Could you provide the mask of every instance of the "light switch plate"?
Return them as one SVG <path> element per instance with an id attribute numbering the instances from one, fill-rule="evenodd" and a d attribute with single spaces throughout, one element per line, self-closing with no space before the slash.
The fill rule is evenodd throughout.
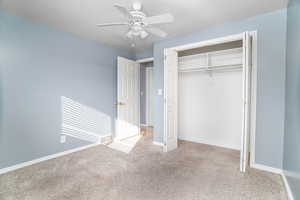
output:
<path id="1" fill-rule="evenodd" d="M 66 135 L 61 135 L 60 139 L 60 143 L 65 143 L 66 141 Z"/>
<path id="2" fill-rule="evenodd" d="M 163 95 L 163 90 L 162 89 L 158 89 L 157 92 L 158 95 L 161 96 Z"/>

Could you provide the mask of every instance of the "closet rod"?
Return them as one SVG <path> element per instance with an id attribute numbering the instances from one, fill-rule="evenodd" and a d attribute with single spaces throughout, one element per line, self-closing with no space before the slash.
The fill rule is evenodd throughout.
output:
<path id="1" fill-rule="evenodd" d="M 190 72 L 207 71 L 224 70 L 225 70 L 242 69 L 243 65 L 241 64 L 237 64 L 233 65 L 229 65 L 217 66 L 213 66 L 203 67 L 193 68 L 179 69 L 179 72 Z"/>

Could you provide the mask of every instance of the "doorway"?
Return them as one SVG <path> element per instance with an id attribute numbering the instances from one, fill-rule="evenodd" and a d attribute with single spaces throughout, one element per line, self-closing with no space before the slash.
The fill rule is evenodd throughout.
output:
<path id="1" fill-rule="evenodd" d="M 118 57 L 117 75 L 117 100 L 116 104 L 117 108 L 116 133 L 114 139 L 116 141 L 122 141 L 139 135 L 143 135 L 144 129 L 145 127 L 149 133 L 149 128 L 153 129 L 153 100 L 154 96 L 153 87 L 153 58 L 149 58 L 141 60 L 136 61 L 127 59 L 122 57 Z"/>
<path id="2" fill-rule="evenodd" d="M 140 113 L 141 125 L 144 126 L 153 126 L 153 99 L 154 95 L 153 78 L 153 62 L 147 62 L 145 63 L 140 63 L 140 97 L 141 95 L 140 102 Z"/>
<path id="3" fill-rule="evenodd" d="M 152 59 L 149 59 L 140 61 L 140 104 L 141 134 L 144 135 L 148 135 L 152 133 L 154 124 L 153 121 L 154 98 L 154 94 L 153 67 L 153 61 Z"/>
<path id="4" fill-rule="evenodd" d="M 245 172 L 249 162 L 249 151 L 251 161 L 254 156 L 254 140 L 251 139 L 251 148 L 250 145 L 250 131 L 253 139 L 255 135 L 256 86 L 256 65 L 255 61 L 256 53 L 256 32 L 246 32 L 239 34 L 197 43 L 191 44 L 165 49 L 164 78 L 165 91 L 164 104 L 164 151 L 170 151 L 177 148 L 179 137 L 191 139 L 198 139 L 199 142 L 228 147 L 239 148 L 240 152 L 240 171 Z M 238 125 L 226 122 L 230 117 L 235 118 Z M 237 70 L 235 74 L 231 73 L 220 76 L 220 72 L 228 71 Z M 218 80 L 211 81 L 212 76 L 216 76 L 218 70 Z M 220 108 L 228 113 L 220 114 Z M 228 109 L 228 105 L 232 105 L 232 110 Z M 230 45 L 239 45 L 235 47 L 230 47 Z M 237 102 L 231 101 L 240 98 Z M 223 128 L 217 130 L 222 124 Z M 227 132 L 227 136 L 221 135 Z M 232 87 L 237 87 L 234 91 Z M 233 139 L 228 141 L 228 137 Z"/>

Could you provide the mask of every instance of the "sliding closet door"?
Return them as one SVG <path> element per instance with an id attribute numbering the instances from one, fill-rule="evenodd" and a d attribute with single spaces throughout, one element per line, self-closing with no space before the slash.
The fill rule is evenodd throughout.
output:
<path id="1" fill-rule="evenodd" d="M 164 94 L 164 123 L 164 150 L 165 152 L 173 150 L 177 148 L 178 131 L 177 124 L 178 119 L 177 113 L 178 105 L 177 101 L 178 79 L 178 55 L 177 51 L 170 49 L 166 49 L 164 53 L 164 87 L 165 85 Z"/>
<path id="2" fill-rule="evenodd" d="M 246 33 L 243 33 L 243 102 L 244 100 L 243 107 L 243 126 L 242 130 L 241 147 L 240 170 L 244 173 L 249 162 L 249 154 L 250 122 L 250 103 L 251 75 L 251 40 L 250 36 L 248 32 L 244 32 Z"/>

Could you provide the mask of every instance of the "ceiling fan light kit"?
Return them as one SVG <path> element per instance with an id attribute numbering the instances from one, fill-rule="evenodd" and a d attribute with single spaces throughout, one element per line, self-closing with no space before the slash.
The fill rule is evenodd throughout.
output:
<path id="1" fill-rule="evenodd" d="M 98 24 L 97 25 L 98 27 L 119 26 L 127 26 L 130 30 L 126 33 L 126 37 L 132 40 L 139 38 L 139 39 L 143 39 L 147 38 L 150 34 L 160 37 L 166 37 L 167 33 L 153 26 L 154 24 L 170 23 L 174 21 L 174 17 L 170 14 L 168 13 L 160 15 L 153 16 L 147 17 L 147 16 L 142 10 L 142 4 L 139 2 L 135 2 L 132 6 L 132 10 L 128 10 L 123 6 L 118 5 L 114 5 L 114 6 L 118 11 L 122 13 L 125 18 L 126 18 L 127 22 L 114 23 Z"/>

